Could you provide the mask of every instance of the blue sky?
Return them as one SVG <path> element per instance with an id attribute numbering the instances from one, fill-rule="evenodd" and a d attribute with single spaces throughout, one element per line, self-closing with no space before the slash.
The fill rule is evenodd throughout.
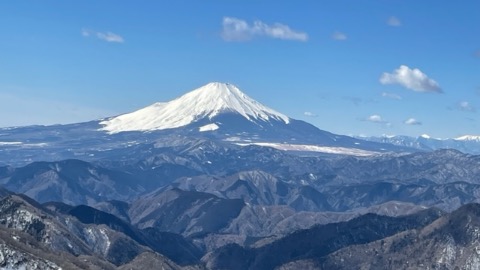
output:
<path id="1" fill-rule="evenodd" d="M 158 101 L 167 101 L 212 81 L 232 82 L 253 98 L 293 118 L 305 120 L 325 130 L 340 134 L 369 135 L 396 134 L 413 135 L 428 134 L 435 137 L 454 137 L 467 134 L 480 134 L 479 114 L 480 104 L 480 1 L 341 1 L 249 1 L 92 1 L 34 1 L 0 1 L 0 126 L 65 123 L 83 121 L 129 112 Z"/>

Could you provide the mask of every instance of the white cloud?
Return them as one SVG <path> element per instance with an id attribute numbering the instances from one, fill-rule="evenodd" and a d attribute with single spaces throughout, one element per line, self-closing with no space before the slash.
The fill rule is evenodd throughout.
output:
<path id="1" fill-rule="evenodd" d="M 120 36 L 111 32 L 108 32 L 104 33 L 98 32 L 97 35 L 98 38 L 103 40 L 109 42 L 123 43 L 124 41 L 123 37 Z"/>
<path id="2" fill-rule="evenodd" d="M 374 114 L 375 115 L 371 115 L 365 119 L 367 120 L 365 121 L 368 121 L 376 123 L 384 123 L 387 121 L 384 121 L 382 117 L 380 115 Z"/>
<path id="3" fill-rule="evenodd" d="M 392 127 L 392 124 L 384 119 L 379 115 L 378 114 L 374 114 L 367 117 L 368 118 L 358 119 L 362 121 L 372 122 L 373 123 L 383 125 L 381 126 L 386 127 L 388 128 Z"/>
<path id="4" fill-rule="evenodd" d="M 410 118 L 406 120 L 405 119 L 404 124 L 411 125 L 422 125 L 422 122 L 421 122 L 414 118 Z"/>
<path id="5" fill-rule="evenodd" d="M 124 38 L 121 36 L 117 34 L 110 32 L 98 32 L 86 29 L 82 29 L 81 32 L 82 36 L 87 37 L 96 36 L 98 39 L 103 40 L 107 42 L 122 43 L 124 43 Z"/>
<path id="6" fill-rule="evenodd" d="M 398 27 L 402 25 L 401 21 L 396 17 L 395 16 L 391 16 L 387 21 L 387 24 L 391 26 Z"/>
<path id="7" fill-rule="evenodd" d="M 457 109 L 462 110 L 460 111 L 476 112 L 476 108 L 470 103 L 466 101 L 462 101 L 457 104 Z"/>
<path id="8" fill-rule="evenodd" d="M 310 117 L 318 117 L 318 115 L 314 113 L 310 112 L 306 111 L 308 112 L 304 112 L 304 115 Z"/>
<path id="9" fill-rule="evenodd" d="M 341 41 L 347 40 L 347 38 L 346 34 L 345 34 L 341 32 L 337 31 L 332 34 L 332 39 L 336 40 Z"/>
<path id="10" fill-rule="evenodd" d="M 417 68 L 412 69 L 405 65 L 402 65 L 392 73 L 383 73 L 380 78 L 380 83 L 385 84 L 398 84 L 403 86 L 411 90 L 419 92 L 431 92 L 442 93 L 442 90 L 439 85 L 435 80 L 431 79 L 425 74 Z"/>
<path id="11" fill-rule="evenodd" d="M 277 23 L 270 25 L 264 23 L 258 20 L 253 22 L 253 24 L 250 24 L 244 20 L 232 17 L 224 17 L 222 25 L 223 26 L 222 33 L 222 38 L 227 41 L 247 41 L 252 39 L 257 36 L 264 36 L 277 39 L 289 40 L 304 41 L 308 41 L 308 36 L 306 33 L 293 30 L 288 26 L 283 24 Z"/>
<path id="12" fill-rule="evenodd" d="M 402 98 L 401 96 L 394 93 L 384 92 L 382 92 L 381 96 L 385 98 L 395 99 L 397 100 L 401 100 Z"/>

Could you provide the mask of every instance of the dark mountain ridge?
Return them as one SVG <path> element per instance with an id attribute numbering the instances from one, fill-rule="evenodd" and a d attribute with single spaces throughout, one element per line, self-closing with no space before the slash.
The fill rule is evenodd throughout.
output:
<path id="1" fill-rule="evenodd" d="M 369 214 L 344 222 L 316 226 L 306 230 L 301 230 L 293 233 L 271 243 L 257 248 L 244 248 L 234 244 L 227 245 L 215 251 L 203 259 L 208 262 L 207 266 L 212 269 L 273 269 L 286 263 L 301 259 L 320 258 L 344 247 L 368 243 L 393 235 L 399 232 L 422 227 L 432 222 L 441 216 L 442 212 L 433 209 L 424 211 L 408 216 L 394 218 Z"/>

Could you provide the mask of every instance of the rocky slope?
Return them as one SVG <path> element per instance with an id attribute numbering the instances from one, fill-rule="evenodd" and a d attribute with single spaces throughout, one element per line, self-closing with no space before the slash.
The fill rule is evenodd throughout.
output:
<path id="1" fill-rule="evenodd" d="M 27 234 L 42 246 L 44 250 L 74 255 L 97 256 L 117 266 L 126 264 L 144 252 L 162 252 L 181 264 L 196 264 L 201 256 L 201 251 L 180 236 L 169 233 L 164 233 L 153 229 L 142 231 L 114 216 L 86 206 L 78 206 L 74 207 L 58 204 L 41 205 L 27 197 L 15 195 L 9 195 L 0 200 L 0 223 L 3 228 L 21 232 Z"/>
<path id="2" fill-rule="evenodd" d="M 115 216 L 87 206 L 72 206 L 61 203 L 47 203 L 42 205 L 22 195 L 6 194 L 0 201 L 0 260 L 2 267 L 34 269 L 141 269 L 162 267 L 166 269 L 417 269 L 477 269 L 480 265 L 480 256 L 477 247 L 480 243 L 480 204 L 468 204 L 450 213 L 446 213 L 436 209 L 423 209 L 410 205 L 393 202 L 362 211 L 388 214 L 392 217 L 375 214 L 321 212 L 297 213 L 291 208 L 275 206 L 255 206 L 243 205 L 239 214 L 233 218 L 222 219 L 222 209 L 230 199 L 220 199 L 210 194 L 167 189 L 153 192 L 145 201 L 169 207 L 163 209 L 166 220 L 182 225 L 168 216 L 179 213 L 179 217 L 191 216 L 194 230 L 182 229 L 183 233 L 191 236 L 190 241 L 177 234 L 163 232 L 154 227 L 139 228 Z M 212 205 L 220 218 L 216 226 L 195 220 L 210 215 L 201 210 L 204 205 Z M 114 202 L 113 204 L 129 212 L 131 207 Z M 263 236 L 257 231 L 248 231 L 256 226 L 263 227 Z M 395 216 L 407 211 L 414 211 L 409 216 Z M 149 211 L 146 203 L 135 206 Z M 271 219 L 271 223 L 259 225 L 262 221 Z M 290 228 L 282 233 L 278 231 L 281 227 Z M 209 251 L 199 262 L 204 253 L 199 247 Z M 276 229 L 278 234 L 267 234 Z M 299 224 L 307 226 L 303 230 Z"/>
<path id="3" fill-rule="evenodd" d="M 312 269 L 480 269 L 480 253 L 478 246 L 480 239 L 480 204 L 468 204 L 449 214 L 442 217 L 423 227 L 405 231 L 383 239 L 366 244 L 346 247 L 323 258 L 296 261 L 286 264 L 278 269 L 298 269 L 307 265 Z"/>
<path id="4" fill-rule="evenodd" d="M 203 259 L 211 269 L 273 269 L 286 263 L 300 259 L 321 258 L 329 254 L 346 247 L 372 242 L 396 234 L 400 232 L 422 227 L 429 224 L 441 216 L 441 212 L 434 210 L 426 210 L 409 216 L 393 218 L 371 214 L 364 215 L 346 222 L 336 223 L 316 226 L 306 230 L 301 230 L 267 244 L 252 248 L 245 248 L 235 244 L 230 244 L 218 249 L 207 255 Z"/>

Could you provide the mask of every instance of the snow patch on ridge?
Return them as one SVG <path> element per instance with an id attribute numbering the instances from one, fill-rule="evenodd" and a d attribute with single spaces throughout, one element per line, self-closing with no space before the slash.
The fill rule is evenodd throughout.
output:
<path id="1" fill-rule="evenodd" d="M 190 92 L 172 101 L 165 103 L 157 103 L 134 112 L 111 118 L 99 123 L 105 126 L 100 129 L 112 133 L 116 133 L 124 131 L 146 131 L 170 129 L 184 126 L 206 118 L 211 119 L 221 113 L 236 113 L 253 122 L 257 120 L 264 121 L 276 120 L 277 121 L 282 121 L 286 124 L 290 124 L 290 119 L 286 116 L 278 112 L 263 105 L 249 97 L 232 84 L 213 82 Z"/>
<path id="2" fill-rule="evenodd" d="M 240 146 L 255 145 L 267 147 L 271 147 L 279 150 L 288 151 L 316 152 L 332 154 L 348 155 L 355 156 L 370 156 L 375 155 L 380 153 L 377 152 L 364 150 L 355 148 L 335 147 L 330 147 L 314 145 L 287 144 L 276 143 L 260 142 L 254 143 L 235 143 Z"/>
<path id="3" fill-rule="evenodd" d="M 0 141 L 0 146 L 2 146 L 7 145 L 5 146 L 14 145 L 20 145 L 23 143 L 21 142 L 15 142 L 17 141 L 13 142 L 4 142 Z"/>
<path id="4" fill-rule="evenodd" d="M 26 147 L 44 147 L 48 145 L 47 143 L 26 143 L 14 141 L 12 142 L 8 142 L 0 141 L 0 146 L 9 146 Z"/>
<path id="5" fill-rule="evenodd" d="M 213 123 L 212 124 L 208 124 L 199 128 L 199 131 L 202 132 L 209 131 L 213 131 L 219 129 L 219 126 L 217 124 Z"/>

